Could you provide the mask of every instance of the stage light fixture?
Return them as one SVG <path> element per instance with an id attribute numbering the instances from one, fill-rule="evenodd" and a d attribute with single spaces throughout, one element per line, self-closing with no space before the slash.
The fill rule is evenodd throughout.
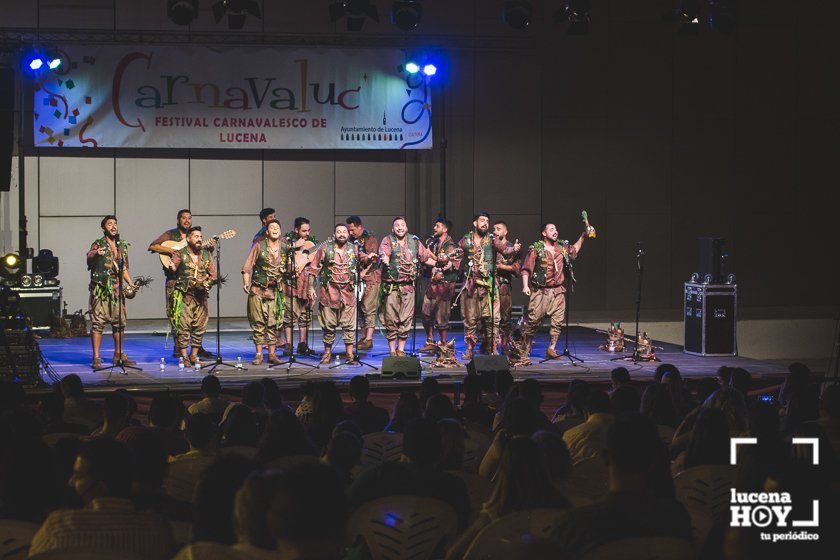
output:
<path id="1" fill-rule="evenodd" d="M 56 58 L 51 59 L 48 64 L 49 69 L 54 70 L 60 67 L 61 65 L 61 58 L 56 57 Z"/>
<path id="2" fill-rule="evenodd" d="M 44 62 L 40 57 L 35 57 L 30 61 L 28 65 L 31 70 L 38 70 L 43 66 Z"/>
<path id="3" fill-rule="evenodd" d="M 410 74 L 415 74 L 420 71 L 420 67 L 417 63 L 413 62 L 409 62 L 404 65 L 404 70 Z"/>
<path id="4" fill-rule="evenodd" d="M 33 283 L 33 277 L 30 275 L 26 274 L 20 277 L 20 286 L 24 288 L 28 288 L 32 287 Z"/>
<path id="5" fill-rule="evenodd" d="M 244 26 L 247 16 L 250 15 L 258 19 L 262 18 L 260 6 L 256 0 L 219 0 L 212 6 L 215 22 L 220 23 L 223 17 L 227 15 L 228 28 L 232 30 L 240 29 Z"/>
<path id="6" fill-rule="evenodd" d="M 59 261 L 58 257 L 54 256 L 52 251 L 48 249 L 41 249 L 38 254 L 32 260 L 32 269 L 33 273 L 40 274 L 46 279 L 54 278 L 58 276 L 59 270 Z"/>
<path id="7" fill-rule="evenodd" d="M 411 31 L 418 27 L 422 14 L 422 5 L 418 2 L 414 0 L 393 1 L 391 12 L 391 20 L 393 25 L 404 31 Z"/>
<path id="8" fill-rule="evenodd" d="M 198 15 L 198 0 L 167 0 L 167 15 L 168 19 L 177 25 L 186 26 L 190 24 Z"/>
<path id="9" fill-rule="evenodd" d="M 533 8 L 530 2 L 523 0 L 508 0 L 503 4 L 502 15 L 502 21 L 512 28 L 517 29 L 525 29 L 530 25 L 533 15 Z"/>
<path id="10" fill-rule="evenodd" d="M 426 64 L 423 68 L 423 73 L 427 76 L 432 76 L 436 74 L 437 70 L 436 66 L 432 64 Z"/>
<path id="11" fill-rule="evenodd" d="M 377 7 L 368 0 L 340 0 L 328 6 L 331 20 L 334 23 L 346 16 L 346 27 L 348 31 L 355 32 L 361 31 L 366 18 L 379 22 Z"/>
<path id="12" fill-rule="evenodd" d="M 678 33 L 682 35 L 695 35 L 699 33 L 700 21 L 700 0 L 679 0 L 677 7 L 673 12 L 666 13 L 664 17 L 665 21 L 678 23 Z"/>
<path id="13" fill-rule="evenodd" d="M 554 13 L 554 19 L 555 23 L 564 23 L 568 22 L 567 35 L 584 35 L 588 33 L 589 29 L 591 4 L 590 0 L 568 0 L 561 8 Z"/>

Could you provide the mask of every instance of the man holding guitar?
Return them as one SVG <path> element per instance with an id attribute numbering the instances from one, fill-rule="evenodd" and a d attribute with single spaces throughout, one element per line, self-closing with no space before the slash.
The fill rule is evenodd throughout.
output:
<path id="1" fill-rule="evenodd" d="M 217 272 L 210 251 L 203 245 L 201 228 L 196 226 L 188 229 L 187 246 L 173 252 L 168 268 L 174 275 L 172 306 L 169 313 L 175 326 L 176 345 L 186 364 L 195 365 L 199 356 L 198 352 L 209 320 L 209 292 L 217 277 Z M 191 354 L 187 354 L 186 346 L 191 346 Z"/>
<path id="2" fill-rule="evenodd" d="M 377 309 L 379 301 L 379 293 L 381 281 L 381 272 L 377 264 L 379 244 L 377 238 L 364 228 L 360 217 L 355 215 L 347 218 L 346 222 L 351 241 L 359 245 L 359 251 L 365 254 L 374 255 L 369 262 L 362 262 L 361 278 L 364 284 L 364 292 L 361 302 L 362 313 L 364 317 L 364 338 L 358 344 L 357 351 L 370 350 L 373 346 L 373 335 L 375 330 Z"/>

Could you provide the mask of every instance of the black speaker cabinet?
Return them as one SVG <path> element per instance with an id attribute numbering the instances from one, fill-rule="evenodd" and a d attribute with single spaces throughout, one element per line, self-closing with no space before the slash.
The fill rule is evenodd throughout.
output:
<path id="1" fill-rule="evenodd" d="M 510 367 L 506 356 L 496 355 L 475 355 L 471 361 L 467 363 L 467 373 L 480 375 L 489 374 L 493 374 L 500 372 L 509 371 Z"/>
<path id="2" fill-rule="evenodd" d="M 16 287 L 11 289 L 21 297 L 19 305 L 22 314 L 30 319 L 32 329 L 36 331 L 50 330 L 54 316 L 61 316 L 62 310 L 62 286 L 55 287 L 31 288 Z"/>
<path id="3" fill-rule="evenodd" d="M 381 377 L 391 379 L 397 378 L 412 379 L 420 379 L 421 367 L 419 358 L 415 357 L 388 357 L 383 359 L 381 369 Z"/>
<path id="4" fill-rule="evenodd" d="M 685 285 L 685 316 L 684 353 L 703 356 L 737 356 L 736 328 L 737 288 L 736 284 L 704 284 L 688 282 Z"/>

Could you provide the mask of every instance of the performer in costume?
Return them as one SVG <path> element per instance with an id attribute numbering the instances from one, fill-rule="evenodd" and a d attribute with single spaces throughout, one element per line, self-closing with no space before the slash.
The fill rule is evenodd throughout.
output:
<path id="1" fill-rule="evenodd" d="M 522 248 L 518 240 L 511 246 L 489 233 L 490 222 L 488 213 L 480 213 L 474 216 L 473 227 L 460 241 L 458 245 L 463 252 L 463 258 L 460 263 L 465 275 L 464 287 L 461 296 L 461 306 L 464 324 L 466 351 L 463 356 L 464 361 L 472 359 L 475 346 L 478 340 L 477 334 L 479 321 L 483 321 L 485 338 L 491 341 L 491 353 L 496 354 L 500 319 L 500 303 L 497 291 L 492 279 L 496 253 L 509 257 L 517 253 Z"/>
<path id="2" fill-rule="evenodd" d="M 89 292 L 90 290 L 89 304 L 91 319 L 91 338 L 93 357 L 91 366 L 95 369 L 102 367 L 100 349 L 105 325 L 110 324 L 115 346 L 113 361 L 115 364 L 121 356 L 124 365 L 135 365 L 135 361 L 129 359 L 124 352 L 119 352 L 123 347 L 126 320 L 125 305 L 125 294 L 119 291 L 119 269 L 121 260 L 123 268 L 122 273 L 124 289 L 135 289 L 129 270 L 128 243 L 118 239 L 119 234 L 117 219 L 114 215 L 107 215 L 101 221 L 103 236 L 93 242 L 86 256 L 90 277 Z"/>
<path id="3" fill-rule="evenodd" d="M 391 356 L 404 356 L 405 345 L 412 325 L 415 309 L 415 281 L 419 272 L 420 262 L 433 266 L 438 262 L 434 254 L 425 247 L 415 235 L 409 234 L 405 219 L 399 215 L 392 222 L 392 233 L 381 240 L 379 251 L 379 257 L 383 270 L 380 307 L 379 312 L 380 321 L 385 330 Z M 446 265 L 445 260 L 440 265 Z"/>
<path id="4" fill-rule="evenodd" d="M 177 214 L 177 224 L 175 228 L 165 231 L 149 245 L 148 250 L 155 253 L 172 256 L 176 251 L 161 244 L 165 241 L 174 241 L 179 242 L 187 239 L 188 232 L 192 225 L 192 217 L 190 209 L 180 209 Z M 174 333 L 175 325 L 169 313 L 173 307 L 172 298 L 174 294 L 175 273 L 164 265 L 163 269 L 166 280 L 165 287 L 167 317 L 170 323 L 170 327 Z M 198 354 L 199 358 L 212 359 L 216 356 L 201 347 Z M 181 357 L 181 352 L 176 340 L 173 352 L 173 357 Z M 211 239 L 211 251 L 217 241 Z"/>
<path id="5" fill-rule="evenodd" d="M 433 329 L 437 329 L 441 343 L 446 343 L 453 300 L 455 293 L 455 287 L 458 277 L 458 270 L 455 259 L 457 248 L 454 241 L 448 234 L 452 227 L 452 222 L 442 217 L 438 217 L 433 227 L 433 235 L 427 244 L 428 249 L 439 259 L 446 259 L 444 266 L 436 266 L 432 267 L 428 284 L 424 294 L 421 310 L 421 317 L 426 335 L 426 344 L 419 351 L 429 353 L 436 351 Z"/>
<path id="6" fill-rule="evenodd" d="M 297 322 L 300 336 L 297 348 L 297 354 L 308 354 L 310 350 L 307 343 L 308 328 L 312 320 L 312 308 L 315 298 L 314 288 L 311 284 L 311 276 L 306 269 L 311 260 L 309 253 L 315 246 L 317 241 L 311 234 L 311 223 L 306 217 L 297 217 L 294 222 L 294 230 L 285 236 L 285 242 L 289 249 L 294 249 L 292 258 L 288 254 L 283 257 L 289 261 L 284 270 L 283 280 L 284 304 L 283 325 L 285 342 L 291 340 L 293 326 L 292 321 L 293 315 Z M 284 345 L 287 353 L 291 353 L 291 344 L 287 342 Z"/>
<path id="7" fill-rule="evenodd" d="M 356 295 L 356 269 L 359 259 L 370 262 L 375 258 L 375 254 L 360 253 L 359 246 L 348 243 L 349 233 L 346 224 L 336 224 L 334 230 L 334 240 L 326 243 L 319 248 L 314 255 L 309 273 L 319 275 L 320 279 L 318 294 L 319 305 L 318 315 L 323 334 L 324 352 L 321 359 L 322 365 L 330 362 L 332 348 L 336 334 L 336 328 L 341 328 L 348 364 L 356 361 L 353 347 L 357 316 Z"/>
<path id="8" fill-rule="evenodd" d="M 285 245 L 281 240 L 281 225 L 275 218 L 266 223 L 266 233 L 252 247 L 242 269 L 243 289 L 248 294 L 247 314 L 252 331 L 252 337 L 255 347 L 255 357 L 251 364 L 260 365 L 263 361 L 262 348 L 265 343 L 268 350 L 268 362 L 273 365 L 281 363 L 276 354 L 276 337 L 277 327 L 282 318 L 284 300 L 281 286 L 285 263 L 284 255 Z"/>
<path id="9" fill-rule="evenodd" d="M 170 268 L 175 274 L 174 292 L 172 298 L 173 307 L 170 313 L 176 326 L 175 334 L 180 354 L 186 364 L 195 365 L 199 356 L 198 352 L 209 320 L 208 303 L 210 289 L 217 279 L 217 273 L 210 251 L 202 248 L 202 234 L 200 226 L 190 227 L 187 239 L 189 245 L 173 254 Z M 186 350 L 188 346 L 192 347 L 189 355 Z"/>
<path id="10" fill-rule="evenodd" d="M 277 219 L 275 209 L 271 208 L 263 208 L 259 214 L 260 221 L 262 226 L 254 236 L 252 242 L 252 244 L 258 243 L 266 234 L 267 228 L 269 223 Z"/>
<path id="11" fill-rule="evenodd" d="M 496 278 L 498 290 L 500 317 L 499 329 L 502 349 L 504 353 L 509 347 L 512 326 L 511 321 L 512 295 L 512 279 L 518 277 L 521 266 L 519 250 L 511 255 L 497 254 L 496 259 Z M 511 247 L 514 245 L 507 241 L 508 232 L 507 224 L 503 221 L 496 221 L 493 226 L 493 232 L 496 238 Z"/>
<path id="12" fill-rule="evenodd" d="M 529 298 L 527 317 L 523 331 L 523 340 L 521 365 L 531 364 L 529 357 L 533 338 L 546 314 L 550 319 L 550 339 L 546 354 L 547 359 L 558 357 L 555 347 L 560 335 L 565 313 L 565 262 L 576 259 L 586 236 L 585 231 L 575 243 L 570 245 L 568 241 L 558 241 L 558 232 L 554 223 L 545 223 L 541 229 L 542 239 L 531 245 L 527 253 L 522 266 L 523 293 Z"/>
<path id="13" fill-rule="evenodd" d="M 373 346 L 373 335 L 375 330 L 377 310 L 381 280 L 381 273 L 375 258 L 368 263 L 363 264 L 362 279 L 364 286 L 364 292 L 361 303 L 361 307 L 364 320 L 364 338 L 358 344 L 357 351 L 370 350 Z M 351 242 L 358 241 L 359 249 L 362 253 L 372 254 L 378 257 L 379 242 L 375 236 L 365 229 L 359 216 L 349 216 L 346 221 Z"/>

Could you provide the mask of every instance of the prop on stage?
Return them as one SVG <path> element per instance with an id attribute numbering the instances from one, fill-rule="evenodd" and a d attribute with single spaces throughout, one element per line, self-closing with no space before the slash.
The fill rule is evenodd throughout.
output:
<path id="1" fill-rule="evenodd" d="M 610 327 L 608 331 L 606 331 L 607 335 L 607 344 L 599 346 L 599 350 L 610 352 L 612 353 L 617 352 L 623 352 L 625 349 L 625 343 L 624 332 L 620 321 L 610 322 Z"/>
<path id="2" fill-rule="evenodd" d="M 461 367 L 455 356 L 455 340 L 453 339 L 444 343 L 444 342 L 439 341 L 435 343 L 435 353 L 436 359 L 431 364 L 432 367 L 449 368 L 454 368 Z"/>

